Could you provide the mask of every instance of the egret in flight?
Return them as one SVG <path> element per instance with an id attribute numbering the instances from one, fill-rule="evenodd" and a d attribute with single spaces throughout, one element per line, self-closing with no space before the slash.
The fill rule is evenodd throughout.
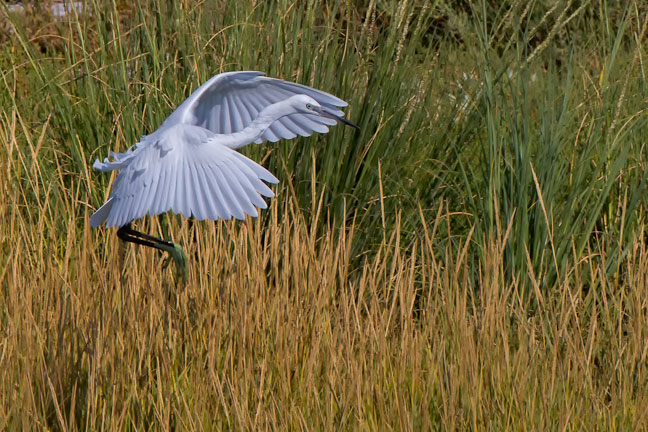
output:
<path id="1" fill-rule="evenodd" d="M 110 152 L 113 160 L 95 161 L 93 167 L 102 172 L 118 170 L 109 198 L 91 217 L 90 223 L 93 228 L 102 225 L 118 228 L 117 235 L 122 240 L 169 252 L 175 261 L 181 277 L 185 277 L 188 258 L 180 245 L 134 230 L 130 222 L 148 215 L 156 215 L 170 211 L 200 220 L 244 219 L 245 215 L 258 216 L 257 208 L 267 208 L 263 197 L 274 197 L 273 191 L 263 182 L 278 183 L 278 179 L 263 167 L 235 150 L 246 145 L 310 135 L 314 132 L 327 133 L 329 127 L 341 122 L 358 129 L 339 108 L 347 106 L 346 102 L 328 93 L 302 85 L 264 76 L 262 72 L 240 71 L 219 74 L 211 78 L 190 95 L 153 133 L 142 137 L 140 141 L 123 153 Z"/>

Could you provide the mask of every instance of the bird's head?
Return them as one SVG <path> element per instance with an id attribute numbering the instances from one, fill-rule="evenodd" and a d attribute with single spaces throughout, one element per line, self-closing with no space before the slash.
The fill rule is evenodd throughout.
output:
<path id="1" fill-rule="evenodd" d="M 296 95 L 290 98 L 291 105 L 297 112 L 305 114 L 311 114 L 326 118 L 329 118 L 353 127 L 359 130 L 359 127 L 354 123 L 348 120 L 341 115 L 338 115 L 339 110 L 335 110 L 336 112 L 330 108 L 323 106 L 313 98 L 307 95 Z"/>
<path id="2" fill-rule="evenodd" d="M 306 95 L 302 94 L 300 95 L 296 95 L 290 98 L 290 104 L 297 112 L 305 114 L 318 114 L 318 110 L 322 108 L 320 104 L 313 98 Z"/>

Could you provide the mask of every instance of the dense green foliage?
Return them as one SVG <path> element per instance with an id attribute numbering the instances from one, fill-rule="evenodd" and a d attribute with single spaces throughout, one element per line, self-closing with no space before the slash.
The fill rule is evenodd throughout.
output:
<path id="1" fill-rule="evenodd" d="M 464 238 L 474 224 L 477 239 L 511 228 L 508 244 L 510 277 L 531 264 L 534 272 L 561 275 L 569 254 L 583 255 L 595 243 L 606 243 L 617 249 L 608 265 L 611 276 L 618 273 L 628 236 L 634 232 L 643 202 L 645 170 L 642 153 L 644 75 L 641 66 L 642 19 L 639 10 L 611 3 L 509 2 L 498 7 L 490 2 L 453 4 L 418 2 L 340 3 L 240 3 L 216 2 L 194 6 L 177 2 L 143 2 L 130 8 L 120 3 L 88 3 L 81 15 L 50 23 L 51 33 L 29 35 L 25 17 L 13 17 L 15 34 L 3 48 L 10 65 L 3 77 L 2 105 L 30 115 L 22 120 L 35 131 L 50 123 L 43 145 L 40 182 L 49 183 L 58 163 L 65 167 L 67 185 L 94 207 L 100 204 L 111 179 L 89 171 L 91 161 L 113 149 L 125 149 L 154 128 L 196 87 L 215 73 L 230 70 L 257 70 L 331 91 L 351 103 L 347 114 L 363 127 L 358 134 L 335 127 L 329 135 L 245 149 L 283 179 L 291 178 L 302 208 L 311 208 L 312 179 L 324 188 L 324 206 L 335 221 L 357 217 L 365 240 L 356 243 L 356 255 L 375 249 L 384 236 L 380 233 L 401 218 L 406 242 L 420 233 L 419 206 L 433 217 L 440 207 L 455 214 L 463 231 L 452 233 Z M 62 191 L 45 189 L 47 196 L 25 195 L 27 207 L 35 200 L 63 201 Z M 90 208 L 77 207 L 79 218 Z M 12 173 L 18 183 L 22 173 Z"/>

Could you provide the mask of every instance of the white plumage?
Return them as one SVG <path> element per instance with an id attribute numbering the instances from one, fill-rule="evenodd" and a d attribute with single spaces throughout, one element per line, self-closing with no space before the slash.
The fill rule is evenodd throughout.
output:
<path id="1" fill-rule="evenodd" d="M 332 95 L 306 86 L 266 77 L 260 72 L 231 72 L 217 75 L 202 85 L 173 112 L 156 131 L 145 137 L 125 153 L 111 153 L 113 160 L 95 161 L 94 168 L 103 171 L 119 170 L 109 198 L 91 217 L 91 226 L 121 227 L 146 215 L 156 215 L 170 210 L 188 217 L 192 215 L 198 219 L 243 219 L 246 215 L 257 216 L 257 208 L 267 208 L 262 196 L 273 197 L 273 193 L 264 182 L 277 183 L 277 179 L 265 168 L 234 150 L 253 142 L 272 141 L 310 135 L 314 132 L 324 133 L 339 121 L 355 126 L 343 117 L 344 113 L 337 108 L 347 106 L 346 102 Z"/>

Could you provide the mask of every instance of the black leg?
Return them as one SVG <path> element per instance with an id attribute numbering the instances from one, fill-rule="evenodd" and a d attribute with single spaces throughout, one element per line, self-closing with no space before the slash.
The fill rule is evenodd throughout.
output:
<path id="1" fill-rule="evenodd" d="M 175 243 L 165 240 L 134 230 L 129 223 L 119 228 L 117 234 L 120 239 L 127 242 L 131 242 L 140 245 L 155 248 L 164 251 L 169 252 L 176 263 L 178 274 L 183 281 L 188 273 L 188 262 L 186 254 L 180 245 L 176 245 Z"/>
<path id="2" fill-rule="evenodd" d="M 116 232 L 119 238 L 124 241 L 158 249 L 167 250 L 168 247 L 175 247 L 174 243 L 137 231 L 132 229 L 130 223 L 123 226 Z M 166 246 L 167 248 L 160 247 L 160 245 Z"/>

